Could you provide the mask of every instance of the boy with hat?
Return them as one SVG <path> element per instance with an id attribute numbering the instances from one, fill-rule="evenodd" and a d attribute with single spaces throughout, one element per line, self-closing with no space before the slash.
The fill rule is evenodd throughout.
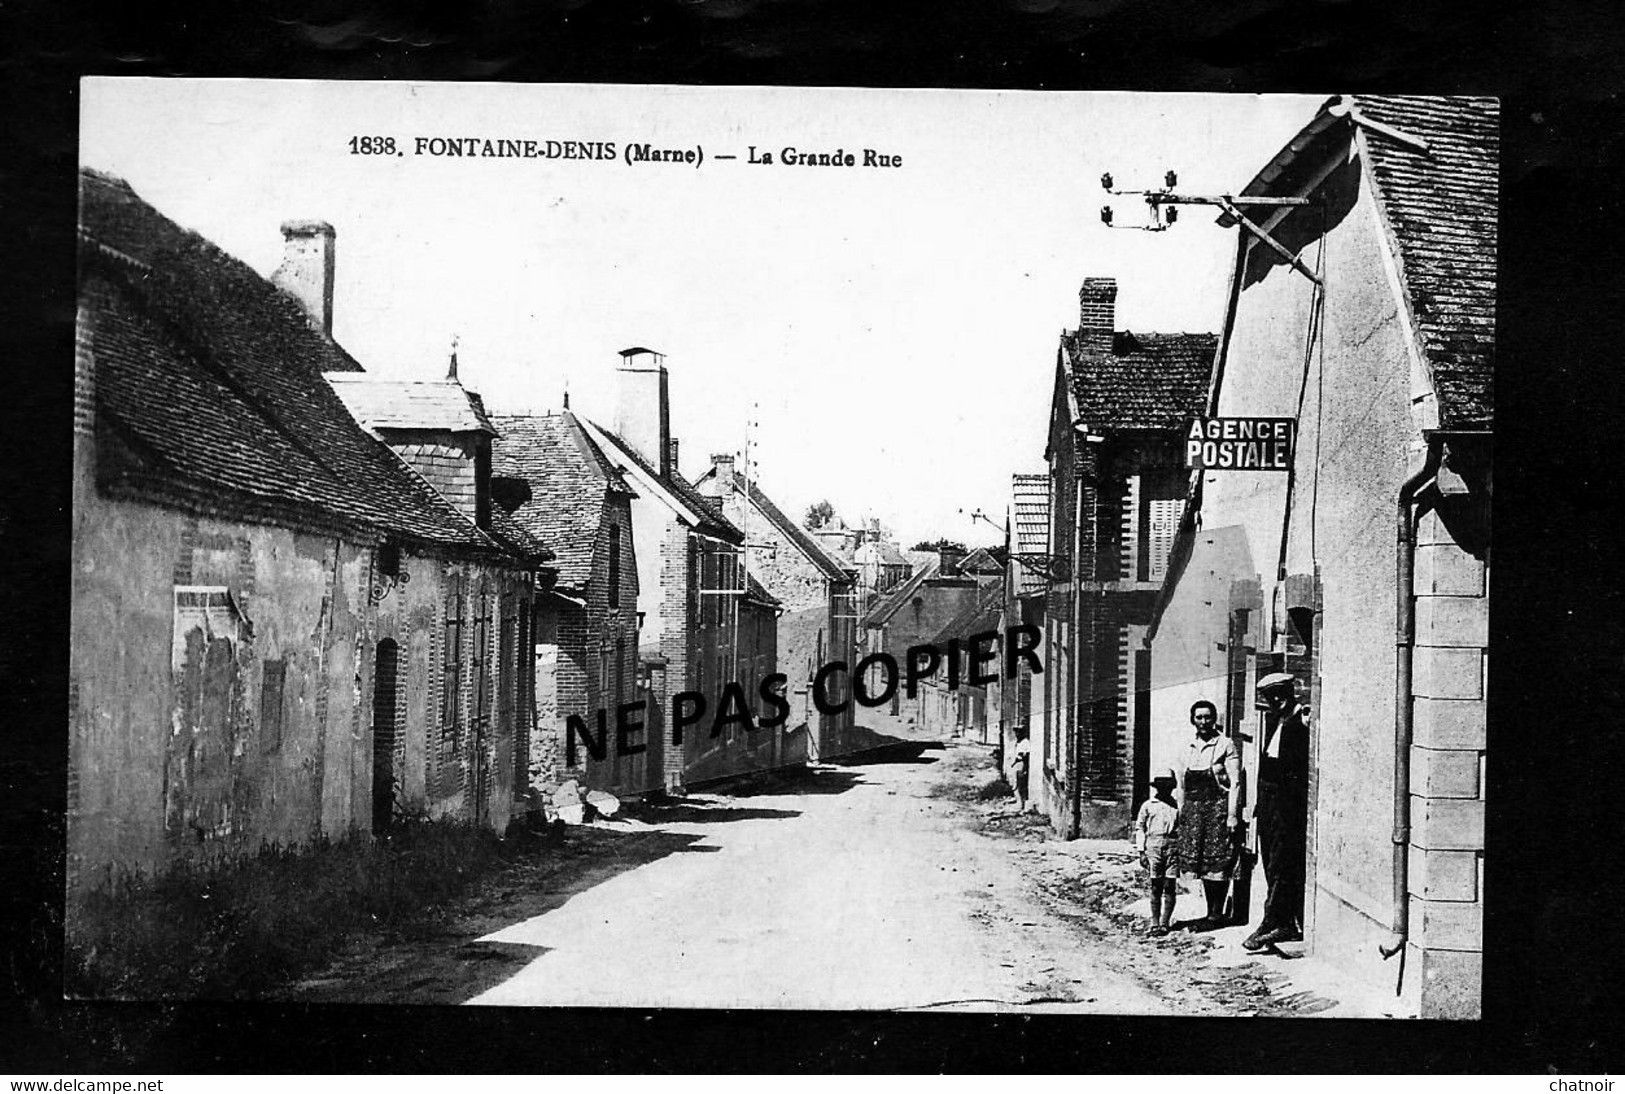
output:
<path id="1" fill-rule="evenodd" d="M 1171 796 L 1178 780 L 1172 768 L 1164 768 L 1150 781 L 1154 795 L 1142 804 L 1135 821 L 1134 838 L 1142 866 L 1150 872 L 1151 913 L 1150 932 L 1154 935 L 1167 935 L 1176 901 L 1178 807 Z"/>

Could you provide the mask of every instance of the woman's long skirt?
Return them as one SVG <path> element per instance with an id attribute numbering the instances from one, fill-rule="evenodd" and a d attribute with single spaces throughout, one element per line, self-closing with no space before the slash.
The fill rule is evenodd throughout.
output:
<path id="1" fill-rule="evenodd" d="M 1210 770 L 1186 770 L 1183 801 L 1181 807 L 1179 857 L 1182 873 L 1210 881 L 1222 881 L 1230 878 L 1236 859 L 1235 839 L 1227 824 L 1228 794 L 1218 783 Z"/>

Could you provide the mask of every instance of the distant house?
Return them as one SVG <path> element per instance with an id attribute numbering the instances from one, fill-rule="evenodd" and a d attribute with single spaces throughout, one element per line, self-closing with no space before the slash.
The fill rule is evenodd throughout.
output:
<path id="1" fill-rule="evenodd" d="M 863 654 L 888 653 L 903 667 L 910 646 L 930 643 L 940 635 L 947 624 L 975 602 L 979 585 L 977 579 L 960 573 L 959 564 L 963 556 L 956 552 L 946 551 L 921 567 L 907 580 L 881 599 L 866 612 L 861 622 L 865 642 Z M 900 689 L 891 706 L 894 714 L 904 713 L 907 698 Z M 869 694 L 881 694 L 883 687 L 877 676 L 869 682 Z"/>
<path id="2" fill-rule="evenodd" d="M 703 695 L 707 712 L 700 724 L 686 728 L 681 746 L 671 747 L 669 725 L 658 735 L 650 733 L 650 763 L 654 766 L 657 735 L 661 751 L 658 765 L 665 789 L 677 791 L 697 782 L 772 766 L 784 755 L 784 728 L 741 730 L 726 717 L 737 713 L 737 703 L 721 706 L 735 684 L 748 702 L 759 702 L 758 680 L 745 677 L 777 659 L 761 646 L 777 628 L 762 626 L 762 613 L 779 609 L 766 590 L 751 586 L 740 559 L 745 537 L 713 500 L 702 495 L 680 474 L 669 420 L 668 375 L 663 355 L 641 346 L 621 351 L 619 395 L 613 431 L 581 418 L 586 435 L 636 493 L 630 505 L 637 560 L 637 609 L 640 620 L 640 669 L 657 712 L 669 723 L 674 698 L 685 691 Z"/>
<path id="3" fill-rule="evenodd" d="M 980 583 L 973 598 L 941 627 L 930 640 L 942 653 L 942 663 L 937 673 L 922 682 L 914 706 L 916 724 L 924 728 L 986 744 L 997 744 L 1000 739 L 1000 699 L 1002 683 L 1002 646 L 993 646 L 994 660 L 981 666 L 980 672 L 1000 674 L 993 682 L 973 685 L 970 640 L 978 635 L 999 632 L 1003 613 L 1004 593 L 1002 573 Z"/>
<path id="4" fill-rule="evenodd" d="M 511 538 L 447 499 L 355 422 L 322 373 L 360 368 L 331 337 L 334 230 L 318 221 L 285 224 L 286 257 L 275 284 L 156 211 L 120 180 L 88 170 L 81 172 L 80 279 L 77 323 L 70 688 L 69 881 L 75 892 L 111 866 L 161 870 L 179 859 L 381 830 L 404 812 L 460 817 L 502 830 L 514 809 L 515 740 L 527 732 L 522 628 L 549 555 L 544 546 L 513 529 Z"/>
<path id="5" fill-rule="evenodd" d="M 1034 722 L 1031 744 L 1032 797 L 1057 830 L 1070 837 L 1123 835 L 1148 784 L 1150 755 L 1149 655 L 1139 648 L 1165 575 L 1184 496 L 1183 442 L 1190 420 L 1201 412 L 1216 345 L 1213 334 L 1144 334 L 1119 331 L 1115 323 L 1116 282 L 1109 278 L 1085 278 L 1080 293 L 1080 327 L 1061 336 L 1050 408 L 1048 442 L 1051 581 L 1044 598 L 1043 718 Z"/>
<path id="6" fill-rule="evenodd" d="M 1198 697 L 1215 701 L 1253 771 L 1266 717 L 1254 711 L 1257 678 L 1268 671 L 1291 671 L 1313 710 L 1308 748 L 1303 925 L 1308 949 L 1370 986 L 1400 990 L 1412 1011 L 1426 1017 L 1475 1017 L 1480 1011 L 1485 873 L 1484 784 L 1497 256 L 1498 107 L 1491 99 L 1354 96 L 1330 100 L 1259 172 L 1242 195 L 1307 199 L 1257 224 L 1293 256 L 1290 262 L 1246 226 L 1238 230 L 1232 292 L 1205 412 L 1212 415 L 1292 417 L 1298 430 L 1289 472 L 1211 470 L 1195 474 L 1148 649 L 1152 671 L 1153 750 L 1162 762 L 1176 754 L 1188 705 Z"/>
<path id="7" fill-rule="evenodd" d="M 549 544 L 555 552 L 556 585 L 539 602 L 535 633 L 537 725 L 529 752 L 531 786 L 548 798 L 567 779 L 574 778 L 584 786 L 625 796 L 663 787 L 659 766 L 650 766 L 650 750 L 624 753 L 607 741 L 601 760 L 578 742 L 572 765 L 566 723 L 568 715 L 582 716 L 596 733 L 595 712 L 605 711 L 606 735 L 612 733 L 619 706 L 640 699 L 638 664 L 638 557 L 633 532 L 632 503 L 637 494 L 569 409 L 559 413 L 535 416 L 495 415 L 489 420 L 498 432 L 493 454 L 493 504 L 526 530 Z"/>
<path id="8" fill-rule="evenodd" d="M 777 621 L 778 670 L 787 674 L 794 711 L 791 722 L 805 721 L 816 729 L 813 755 L 828 756 L 843 752 L 853 719 L 851 702 L 835 715 L 818 714 L 810 705 L 810 685 L 820 666 L 838 660 L 854 666 L 857 615 L 854 568 L 829 554 L 812 535 L 783 512 L 758 485 L 736 470 L 733 455 L 714 455 L 711 469 L 694 482 L 697 492 L 720 503 L 723 512 L 749 541 L 745 556 L 749 573 L 780 601 L 783 611 Z M 829 683 L 831 701 L 838 704 L 846 700 L 847 677 L 838 674 Z"/>
<path id="9" fill-rule="evenodd" d="M 851 564 L 854 560 L 854 553 L 859 543 L 860 530 L 847 526 L 843 519 L 835 517 L 819 528 L 811 530 L 811 534 L 825 551 L 843 564 Z"/>
<path id="10" fill-rule="evenodd" d="M 863 543 L 854 549 L 853 560 L 858 569 L 859 587 L 865 595 L 882 595 L 894 588 L 909 576 L 912 566 L 895 543 L 881 537 L 877 521 L 872 523 Z"/>

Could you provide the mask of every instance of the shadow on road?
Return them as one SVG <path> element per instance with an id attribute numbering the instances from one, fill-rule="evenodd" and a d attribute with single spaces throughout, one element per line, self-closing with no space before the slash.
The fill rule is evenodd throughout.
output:
<path id="1" fill-rule="evenodd" d="M 801 815 L 801 811 L 795 810 L 754 807 L 736 807 L 719 805 L 704 799 L 686 798 L 658 804 L 643 804 L 628 813 L 647 823 L 716 823 L 748 820 L 793 818 Z"/>
<path id="2" fill-rule="evenodd" d="M 504 982 L 550 949 L 539 945 L 480 939 L 561 907 L 575 896 L 620 875 L 673 854 L 719 850 L 711 846 L 696 846 L 704 836 L 658 830 L 623 832 L 586 824 L 569 828 L 562 846 L 537 848 L 484 882 L 473 896 L 465 899 L 431 927 L 407 937 L 388 939 L 374 935 L 356 937 L 337 961 L 319 975 L 306 979 L 271 997 L 306 1002 L 336 1002 L 458 1004 Z"/>
<path id="3" fill-rule="evenodd" d="M 938 762 L 935 756 L 926 757 L 925 752 L 945 750 L 940 742 L 906 740 L 869 732 L 864 735 L 872 740 L 863 741 L 858 748 L 838 756 L 828 758 L 826 762 L 843 767 L 857 767 L 882 764 L 928 764 Z"/>
<path id="4" fill-rule="evenodd" d="M 729 796 L 736 799 L 765 796 L 826 795 L 843 793 L 864 781 L 854 772 L 826 768 L 790 768 L 729 789 Z"/>

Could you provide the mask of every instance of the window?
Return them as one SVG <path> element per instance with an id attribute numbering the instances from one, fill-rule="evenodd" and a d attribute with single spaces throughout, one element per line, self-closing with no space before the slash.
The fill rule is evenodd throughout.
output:
<path id="1" fill-rule="evenodd" d="M 462 677 L 461 668 L 463 594 L 461 575 L 452 575 L 448 582 L 442 667 L 443 673 L 441 723 L 443 737 L 455 737 L 455 731 L 459 723 L 459 702 Z"/>
<path id="2" fill-rule="evenodd" d="M 610 523 L 609 528 L 608 561 L 608 606 L 615 609 L 620 606 L 621 565 L 620 550 L 621 552 L 620 531 L 619 523 Z"/>
<path id="3" fill-rule="evenodd" d="M 260 725 L 263 749 L 270 750 L 279 747 L 282 733 L 285 680 L 285 661 L 279 659 L 263 661 L 263 670 L 260 709 Z"/>
<path id="4" fill-rule="evenodd" d="M 1184 482 L 1176 470 L 1160 469 L 1142 476 L 1139 524 L 1142 531 L 1139 553 L 1139 580 L 1160 581 L 1165 578 L 1173 544 L 1184 508 Z"/>
<path id="5" fill-rule="evenodd" d="M 490 670 L 489 657 L 491 610 L 487 589 L 482 582 L 478 599 L 478 614 L 474 622 L 472 656 L 473 664 L 472 681 L 474 685 L 474 718 L 484 719 L 489 711 Z"/>
<path id="6" fill-rule="evenodd" d="M 401 555 L 401 548 L 398 543 L 386 542 L 378 546 L 376 567 L 378 576 L 382 578 L 396 578 L 400 575 Z"/>

